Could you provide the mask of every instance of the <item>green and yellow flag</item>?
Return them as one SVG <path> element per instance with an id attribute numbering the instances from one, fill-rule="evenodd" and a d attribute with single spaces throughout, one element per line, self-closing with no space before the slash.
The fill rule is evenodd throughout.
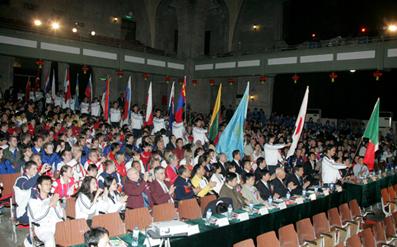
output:
<path id="1" fill-rule="evenodd" d="M 214 141 L 218 134 L 219 128 L 220 109 L 221 105 L 221 96 L 222 84 L 220 84 L 215 104 L 214 106 L 212 115 L 209 126 L 209 139 L 212 141 Z"/>

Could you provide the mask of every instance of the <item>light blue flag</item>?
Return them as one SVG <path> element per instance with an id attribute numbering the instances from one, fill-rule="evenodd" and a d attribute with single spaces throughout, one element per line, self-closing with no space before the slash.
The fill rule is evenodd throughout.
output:
<path id="1" fill-rule="evenodd" d="M 235 150 L 240 150 L 240 154 L 243 155 L 244 147 L 244 125 L 247 113 L 249 98 L 249 83 L 248 81 L 246 89 L 242 98 L 233 116 L 219 138 L 218 144 L 215 150 L 219 153 L 225 153 L 230 161 L 232 159 L 232 152 Z"/>

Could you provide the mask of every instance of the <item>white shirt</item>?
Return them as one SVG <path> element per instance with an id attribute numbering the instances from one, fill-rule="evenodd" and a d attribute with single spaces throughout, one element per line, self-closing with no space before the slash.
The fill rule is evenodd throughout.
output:
<path id="1" fill-rule="evenodd" d="M 80 104 L 80 110 L 81 114 L 89 114 L 89 103 L 83 102 Z"/>
<path id="2" fill-rule="evenodd" d="M 55 99 L 54 103 L 56 107 L 57 106 L 61 106 L 63 101 L 63 97 L 59 96 L 56 96 Z"/>
<path id="3" fill-rule="evenodd" d="M 211 176 L 210 181 L 211 182 L 216 182 L 216 184 L 214 188 L 213 187 L 213 191 L 215 191 L 218 195 L 223 185 L 225 180 L 222 174 L 217 174 L 215 173 Z"/>
<path id="4" fill-rule="evenodd" d="M 121 118 L 121 112 L 120 110 L 115 108 L 111 108 L 110 111 L 110 121 L 113 122 L 120 122 Z"/>
<path id="5" fill-rule="evenodd" d="M 203 145 L 208 142 L 208 139 L 206 135 L 207 132 L 208 131 L 200 127 L 198 127 L 194 126 L 192 131 L 193 137 L 193 141 L 194 145 L 197 141 L 200 141 Z"/>
<path id="6" fill-rule="evenodd" d="M 346 167 L 345 165 L 336 163 L 334 160 L 326 156 L 325 156 L 322 161 L 322 171 L 321 176 L 322 174 L 322 179 L 323 183 L 336 183 L 338 179 L 342 178 L 339 172 L 339 169 L 345 169 Z"/>
<path id="7" fill-rule="evenodd" d="M 278 144 L 274 145 L 272 144 L 266 143 L 264 147 L 265 159 L 268 166 L 276 166 L 278 163 L 278 161 L 282 161 L 282 158 L 279 152 L 279 149 L 281 149 L 285 147 L 285 145 L 283 144 Z"/>
<path id="8" fill-rule="evenodd" d="M 186 143 L 185 134 L 186 133 L 183 122 L 177 123 L 178 122 L 173 122 L 172 125 L 172 133 L 176 138 L 176 139 L 180 138 L 182 139 L 184 143 Z"/>
<path id="9" fill-rule="evenodd" d="M 97 215 L 98 205 L 99 205 L 98 202 L 91 202 L 89 198 L 85 195 L 81 193 L 80 193 L 76 201 L 75 210 L 76 219 L 90 219 L 95 215 Z"/>
<path id="10" fill-rule="evenodd" d="M 166 121 L 162 118 L 160 118 L 154 117 L 153 120 L 153 127 L 154 125 L 152 132 L 152 134 L 154 134 L 162 129 L 166 129 L 165 122 Z"/>
<path id="11" fill-rule="evenodd" d="M 101 112 L 100 107 L 100 103 L 98 102 L 94 102 L 92 103 L 91 104 L 91 115 L 97 117 L 99 117 Z"/>
<path id="12" fill-rule="evenodd" d="M 119 212 L 125 208 L 126 203 L 122 202 L 121 199 L 120 195 L 113 192 L 109 192 L 110 195 L 105 197 L 105 196 L 100 197 L 100 198 L 98 202 L 98 212 L 108 213 L 112 213 Z"/>
<path id="13" fill-rule="evenodd" d="M 143 124 L 143 116 L 141 114 L 133 112 L 131 112 L 131 121 L 132 129 L 136 129 L 140 130 L 142 128 Z"/>

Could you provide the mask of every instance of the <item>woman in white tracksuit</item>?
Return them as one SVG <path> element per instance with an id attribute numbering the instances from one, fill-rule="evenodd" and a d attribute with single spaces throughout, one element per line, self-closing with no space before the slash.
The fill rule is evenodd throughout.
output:
<path id="1" fill-rule="evenodd" d="M 97 215 L 98 211 L 98 204 L 99 206 L 98 200 L 100 195 L 103 190 L 98 187 L 96 178 L 87 175 L 84 179 L 79 190 L 75 196 L 77 197 L 76 202 L 75 211 L 76 219 L 92 219 L 93 216 Z"/>

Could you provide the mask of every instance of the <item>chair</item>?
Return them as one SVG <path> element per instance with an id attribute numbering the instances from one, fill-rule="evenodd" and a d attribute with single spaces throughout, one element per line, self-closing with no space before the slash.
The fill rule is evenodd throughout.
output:
<path id="1" fill-rule="evenodd" d="M 279 240 L 282 247 L 298 247 L 299 245 L 299 243 L 296 231 L 295 230 L 293 224 L 289 224 L 278 229 Z"/>
<path id="2" fill-rule="evenodd" d="M 347 242 L 346 246 L 349 247 L 360 247 L 362 246 L 361 243 L 359 236 L 356 234 L 352 235 L 351 237 L 347 239 Z"/>
<path id="3" fill-rule="evenodd" d="M 374 231 L 375 238 L 376 242 L 376 245 L 390 244 L 396 239 L 389 239 L 387 238 L 383 223 L 384 222 L 376 222 L 373 227 Z"/>
<path id="4" fill-rule="evenodd" d="M 315 232 L 317 238 L 323 237 L 324 246 L 327 247 L 332 247 L 336 245 L 338 241 L 338 235 L 336 231 L 331 231 L 331 228 L 328 220 L 325 213 L 323 213 L 325 212 L 314 215 L 312 218 Z"/>
<path id="5" fill-rule="evenodd" d="M 278 247 L 280 246 L 280 242 L 277 238 L 275 231 L 270 231 L 257 236 L 256 240 L 257 244 L 257 247 L 265 247 L 267 246 Z"/>
<path id="6" fill-rule="evenodd" d="M 382 210 L 386 217 L 392 214 L 392 208 L 390 204 L 390 199 L 389 194 L 387 188 L 383 188 L 382 190 L 381 188 L 381 200 Z"/>
<path id="7" fill-rule="evenodd" d="M 358 233 L 359 231 L 360 224 L 360 220 L 353 220 L 353 218 L 351 212 L 347 203 L 344 203 L 339 206 L 339 210 L 341 217 L 342 223 L 345 224 L 349 224 L 350 227 L 350 231 L 351 235 L 354 235 Z"/>
<path id="8" fill-rule="evenodd" d="M 248 240 L 244 240 L 237 243 L 233 244 L 233 247 L 255 247 L 255 245 L 252 239 L 246 239 Z"/>
<path id="9" fill-rule="evenodd" d="M 397 196 L 395 191 L 392 186 L 389 186 L 387 189 L 389 195 L 389 199 L 392 204 L 391 205 L 392 209 L 391 207 L 391 212 L 395 212 L 397 208 L 396 209 L 396 204 Z"/>
<path id="10" fill-rule="evenodd" d="M 66 208 L 65 210 L 67 218 L 71 219 L 75 219 L 75 215 L 76 209 L 75 210 L 76 199 L 72 197 L 67 199 L 66 200 Z"/>
<path id="11" fill-rule="evenodd" d="M 109 232 L 109 237 L 112 237 L 120 235 L 127 233 L 126 232 L 125 224 L 122 221 L 118 212 L 114 213 L 111 213 L 99 215 L 94 216 L 92 219 L 92 228 L 97 227 L 102 227 L 106 228 Z"/>
<path id="12" fill-rule="evenodd" d="M 0 198 L 2 201 L 7 199 L 11 197 L 13 193 L 13 187 L 17 178 L 21 176 L 21 174 L 19 173 L 16 173 L 12 174 L 0 174 L 0 182 L 3 183 L 3 188 L 2 197 Z"/>
<path id="13" fill-rule="evenodd" d="M 366 228 L 361 232 L 363 245 L 365 247 L 376 247 L 376 243 L 372 232 L 371 228 Z"/>
<path id="14" fill-rule="evenodd" d="M 336 229 L 338 232 L 338 243 L 342 243 L 345 242 L 348 237 L 350 237 L 350 228 L 345 225 L 342 224 L 342 221 L 337 208 L 330 208 L 327 213 L 328 217 L 331 227 L 332 228 Z"/>
<path id="15" fill-rule="evenodd" d="M 150 214 L 148 209 L 143 207 L 144 208 L 128 209 L 126 210 L 125 215 L 125 221 L 126 229 L 129 230 L 133 230 L 136 226 L 141 230 L 145 230 L 152 222 L 152 217 Z"/>
<path id="16" fill-rule="evenodd" d="M 299 241 L 299 244 L 302 245 L 306 243 L 310 243 L 310 245 L 315 246 L 320 246 L 321 244 L 322 239 L 320 238 L 316 239 L 316 237 L 314 229 L 309 217 L 304 219 L 300 220 L 296 223 L 296 227 Z"/>
<path id="17" fill-rule="evenodd" d="M 212 201 L 216 200 L 218 198 L 214 195 L 207 195 L 203 197 L 200 200 L 200 206 L 202 214 L 203 214 L 208 204 Z"/>
<path id="18" fill-rule="evenodd" d="M 177 218 L 177 213 L 175 208 L 173 204 L 169 203 L 163 203 L 165 204 L 161 204 L 153 206 L 152 214 L 154 223 L 155 222 L 164 221 L 174 220 L 173 219 Z"/>
<path id="19" fill-rule="evenodd" d="M 58 222 L 56 225 L 55 237 L 56 245 L 59 246 L 70 246 L 74 245 L 83 244 L 84 242 L 84 233 L 88 231 L 89 229 L 85 219 L 76 219 L 74 220 L 69 220 Z"/>
<path id="20" fill-rule="evenodd" d="M 198 204 L 196 199 L 195 198 L 191 198 L 193 199 L 183 200 L 179 201 L 178 211 L 179 213 L 179 218 L 182 219 L 194 219 L 201 218 L 201 210 L 199 205 Z"/>
<path id="21" fill-rule="evenodd" d="M 387 216 L 389 217 L 385 217 L 384 222 L 386 230 L 385 232 L 387 237 L 390 238 L 396 238 L 396 229 L 394 223 L 393 217 L 391 216 Z"/>

